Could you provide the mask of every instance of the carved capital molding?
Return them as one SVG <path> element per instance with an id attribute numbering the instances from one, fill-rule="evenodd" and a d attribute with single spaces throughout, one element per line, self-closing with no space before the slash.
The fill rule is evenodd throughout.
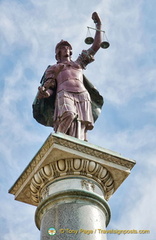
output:
<path id="1" fill-rule="evenodd" d="M 116 153 L 117 152 L 110 151 L 106 149 L 99 147 L 95 149 L 94 147 L 96 146 L 87 143 L 87 142 L 82 143 L 84 144 L 77 144 L 77 142 L 72 141 L 68 141 L 68 139 L 60 138 L 55 138 L 55 142 L 53 139 L 54 138 L 49 138 L 49 144 L 53 144 L 54 141 L 56 145 L 57 144 L 63 147 L 77 151 L 100 159 L 112 163 L 122 166 L 129 169 L 132 169 L 134 165 L 134 161 L 128 159 L 127 158 L 125 162 L 125 158 L 121 157 L 121 155 Z M 54 133 L 53 136 L 55 135 Z M 59 135 L 61 135 L 60 133 Z M 104 150 L 106 151 L 103 151 Z"/>
<path id="2" fill-rule="evenodd" d="M 44 196 L 48 195 L 48 189 L 46 189 L 49 183 L 53 183 L 57 180 L 63 179 L 80 177 L 87 180 L 92 181 L 104 192 L 106 201 L 115 192 L 122 183 L 129 175 L 131 170 L 135 164 L 135 161 L 121 156 L 121 155 L 112 151 L 96 146 L 84 141 L 71 137 L 65 134 L 50 134 L 50 135 L 23 172 L 16 181 L 9 191 L 9 193 L 14 194 L 16 200 L 37 206 L 41 199 L 43 194 Z M 87 183 L 84 182 L 82 187 L 87 189 Z M 91 184 L 89 187 L 89 191 L 94 188 Z"/>
<path id="3" fill-rule="evenodd" d="M 50 163 L 41 168 L 40 170 L 36 172 L 31 181 L 30 187 L 31 195 L 33 201 L 38 204 L 41 201 L 42 197 L 41 191 L 47 184 L 63 178 L 67 178 L 75 176 L 77 177 L 84 176 L 91 179 L 96 181 L 101 187 L 103 190 L 106 201 L 113 193 L 114 191 L 114 181 L 109 171 L 99 163 L 85 159 L 78 159 L 70 158 L 68 159 L 61 159 Z M 44 191 L 44 195 L 47 190 L 45 187 Z"/>

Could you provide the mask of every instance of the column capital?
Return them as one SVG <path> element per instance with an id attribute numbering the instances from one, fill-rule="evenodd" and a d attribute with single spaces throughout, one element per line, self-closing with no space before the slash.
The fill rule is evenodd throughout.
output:
<path id="1" fill-rule="evenodd" d="M 130 173 L 131 170 L 135 164 L 135 161 L 123 157 L 117 153 L 89 143 L 69 136 L 64 134 L 50 134 L 50 135 L 45 142 L 38 152 L 9 191 L 9 193 L 14 194 L 16 200 L 37 206 L 42 199 L 42 195 L 44 195 L 43 190 L 45 191 L 47 185 L 56 181 L 67 178 L 80 177 L 81 180 L 92 181 L 103 191 L 105 199 L 108 200 Z"/>

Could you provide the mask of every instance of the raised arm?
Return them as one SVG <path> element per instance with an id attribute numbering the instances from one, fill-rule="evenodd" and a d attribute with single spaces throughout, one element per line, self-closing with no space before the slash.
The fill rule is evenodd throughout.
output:
<path id="1" fill-rule="evenodd" d="M 94 54 L 93 55 L 99 50 L 102 39 L 102 36 L 101 31 L 97 31 L 100 30 L 101 30 L 101 26 L 102 24 L 100 18 L 96 12 L 95 11 L 92 15 L 92 18 L 95 24 L 95 28 L 97 29 L 95 34 L 94 41 L 90 49 L 94 51 Z"/>

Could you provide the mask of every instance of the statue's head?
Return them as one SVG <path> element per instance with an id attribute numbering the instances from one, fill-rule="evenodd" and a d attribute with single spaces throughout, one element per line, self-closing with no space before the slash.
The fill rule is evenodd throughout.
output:
<path id="1" fill-rule="evenodd" d="M 72 46 L 66 41 L 62 40 L 56 45 L 55 50 L 55 57 L 58 62 L 59 62 L 60 58 L 60 50 L 62 46 L 68 46 L 70 49 L 70 55 L 72 55 Z"/>

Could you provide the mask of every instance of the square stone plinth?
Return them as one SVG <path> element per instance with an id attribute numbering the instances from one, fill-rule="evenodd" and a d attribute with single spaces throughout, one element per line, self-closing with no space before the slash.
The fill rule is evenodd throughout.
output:
<path id="1" fill-rule="evenodd" d="M 135 164 L 135 161 L 121 156 L 120 154 L 89 143 L 67 135 L 59 133 L 55 134 L 50 134 L 50 135 L 45 142 L 38 152 L 9 191 L 9 193 L 14 194 L 16 200 L 37 206 L 38 205 L 31 197 L 31 190 L 30 185 L 35 174 L 41 169 L 49 164 L 52 164 L 53 162 L 60 161 L 63 159 L 83 159 L 83 161 L 89 161 L 89 168 L 88 173 L 82 173 L 75 170 L 75 172 L 69 174 L 76 176 L 80 173 L 81 174 L 86 174 L 86 177 L 92 178 L 94 170 L 93 164 L 97 164 L 108 171 L 112 178 L 114 183 L 113 187 L 113 191 L 109 191 L 109 194 L 106 195 L 106 200 L 108 200 L 130 173 L 131 170 Z"/>

